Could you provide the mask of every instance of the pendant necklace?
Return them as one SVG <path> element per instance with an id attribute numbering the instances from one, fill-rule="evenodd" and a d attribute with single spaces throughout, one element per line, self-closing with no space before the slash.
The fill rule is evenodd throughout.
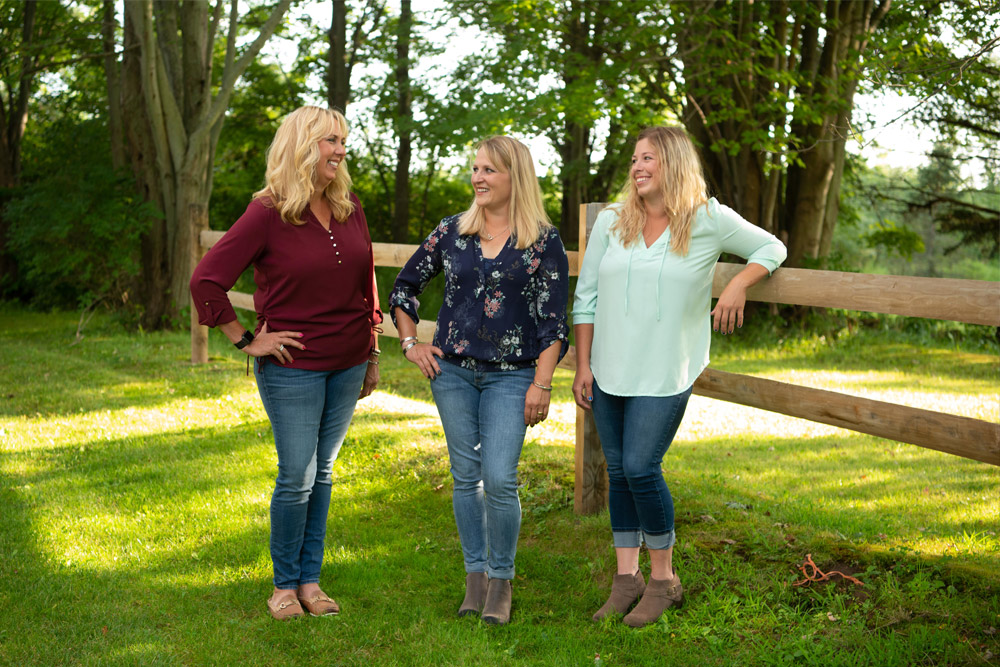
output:
<path id="1" fill-rule="evenodd" d="M 484 229 L 483 228 L 482 234 L 486 239 L 489 242 L 493 241 L 495 237 L 495 236 L 490 234 Z M 509 231 L 509 227 L 505 230 L 505 231 Z"/>

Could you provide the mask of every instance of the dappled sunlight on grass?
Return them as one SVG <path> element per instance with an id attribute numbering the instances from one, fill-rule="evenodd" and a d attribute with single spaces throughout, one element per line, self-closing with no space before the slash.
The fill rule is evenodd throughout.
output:
<path id="1" fill-rule="evenodd" d="M 0 635 L 0 663 L 26 664 L 43 657 L 52 664 L 106 663 L 257 664 L 324 660 L 340 664 L 595 664 L 599 652 L 602 664 L 766 664 L 844 655 L 843 664 L 973 664 L 998 646 L 1000 567 L 1000 468 L 786 416 L 695 396 L 663 467 L 675 499 L 678 540 L 674 559 L 688 595 L 685 607 L 641 631 L 588 621 L 607 594 L 615 564 L 607 510 L 589 517 L 572 513 L 576 408 L 570 398 L 571 372 L 558 370 L 548 420 L 528 430 L 519 470 L 522 519 L 512 625 L 499 629 L 456 615 L 465 574 L 451 506 L 452 485 L 444 436 L 425 379 L 384 342 L 383 385 L 359 406 L 335 467 L 322 582 L 344 609 L 340 617 L 278 624 L 268 618 L 263 602 L 270 592 L 269 505 L 276 467 L 272 435 L 254 385 L 237 353 L 220 337 L 212 337 L 213 364 L 194 368 L 183 362 L 188 341 L 184 333 L 129 336 L 101 329 L 67 352 L 62 338 L 31 337 L 32 369 L 12 363 L 14 348 L 0 345 L 0 367 L 11 389 L 0 409 L 0 610 L 8 620 Z M 996 419 L 997 363 L 990 355 L 884 346 L 863 353 L 814 341 L 781 349 L 722 350 L 716 367 L 934 409 Z M 792 587 L 807 552 L 824 570 L 843 569 L 864 581 L 864 588 L 834 583 Z M 71 337 L 72 325 L 32 315 L 25 325 Z"/>

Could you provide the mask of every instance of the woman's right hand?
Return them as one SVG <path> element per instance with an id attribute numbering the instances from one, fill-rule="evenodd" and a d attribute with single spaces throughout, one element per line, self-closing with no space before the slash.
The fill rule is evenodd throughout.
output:
<path id="1" fill-rule="evenodd" d="M 594 377 L 590 367 L 582 368 L 578 368 L 574 378 L 573 389 L 574 398 L 577 405 L 583 409 L 588 410 L 592 409 L 591 405 L 593 397 L 593 385 Z"/>
<path id="2" fill-rule="evenodd" d="M 303 350 L 307 348 L 298 339 L 304 335 L 300 332 L 289 331 L 273 332 L 267 332 L 267 323 L 265 322 L 259 333 L 250 344 L 245 347 L 243 351 L 253 357 L 274 356 L 280 364 L 292 363 L 293 359 L 288 348 L 291 347 Z"/>
<path id="3" fill-rule="evenodd" d="M 405 358 L 419 367 L 422 373 L 429 379 L 433 380 L 440 374 L 441 370 L 436 357 L 443 357 L 444 355 L 441 349 L 433 345 L 425 343 L 418 343 L 404 351 Z"/>

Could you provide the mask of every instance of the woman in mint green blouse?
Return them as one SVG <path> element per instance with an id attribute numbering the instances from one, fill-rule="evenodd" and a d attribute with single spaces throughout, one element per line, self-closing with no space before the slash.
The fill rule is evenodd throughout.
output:
<path id="1" fill-rule="evenodd" d="M 742 324 L 747 289 L 774 271 L 786 257 L 786 247 L 775 237 L 708 196 L 697 152 L 682 128 L 654 127 L 640 132 L 621 202 L 610 206 L 599 215 L 588 242 L 576 290 L 573 314 L 578 368 L 574 384 L 575 400 L 582 409 L 592 410 L 609 470 L 609 505 L 617 566 L 610 596 L 593 619 L 629 612 L 623 622 L 637 628 L 657 620 L 666 608 L 683 602 L 683 588 L 671 561 L 675 541 L 673 501 L 661 470 L 661 462 L 678 428 L 695 380 L 708 365 L 711 330 L 731 333 Z M 715 266 L 723 251 L 747 258 L 747 266 L 730 281 L 711 310 L 711 290 Z M 638 555 L 644 541 L 650 554 L 651 570 L 648 586 L 639 568 Z"/>

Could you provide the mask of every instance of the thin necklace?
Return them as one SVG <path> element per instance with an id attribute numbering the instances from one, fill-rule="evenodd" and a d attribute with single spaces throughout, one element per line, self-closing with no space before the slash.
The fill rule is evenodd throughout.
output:
<path id="1" fill-rule="evenodd" d="M 482 234 L 486 239 L 489 242 L 494 240 L 495 236 L 490 234 L 484 229 L 482 232 Z M 508 232 L 509 232 L 509 227 L 508 227 L 503 231 Z"/>

